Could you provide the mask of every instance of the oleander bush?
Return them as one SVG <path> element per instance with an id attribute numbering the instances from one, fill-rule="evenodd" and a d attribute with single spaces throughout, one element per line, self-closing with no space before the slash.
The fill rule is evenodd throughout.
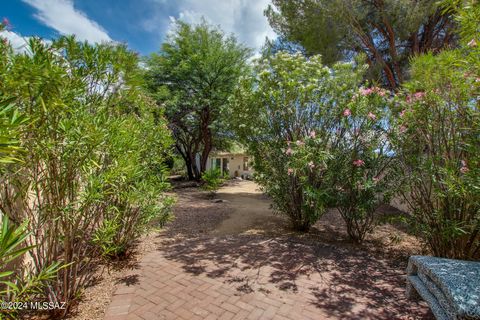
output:
<path id="1" fill-rule="evenodd" d="M 7 42 L 0 42 L 0 96 L 5 99 L 14 98 L 17 112 L 29 120 L 19 125 L 15 148 L 22 148 L 19 162 L 6 164 L 1 170 L 0 210 L 15 223 L 27 220 L 25 244 L 30 247 L 32 274 L 39 274 L 56 262 L 63 266 L 41 293 L 45 301 L 71 303 L 92 278 L 98 258 L 102 256 L 124 256 L 138 237 L 148 228 L 163 224 L 168 218 L 172 200 L 163 194 L 168 187 L 164 174 L 164 161 L 169 155 L 171 138 L 160 108 L 143 93 L 138 57 L 122 45 L 105 43 L 93 45 L 78 42 L 72 37 L 61 37 L 49 43 L 31 37 L 26 53 L 15 53 Z M 67 310 L 57 310 L 63 314 Z"/>
<path id="2" fill-rule="evenodd" d="M 273 200 L 275 210 L 288 216 L 294 229 L 303 231 L 307 231 L 329 207 L 336 204 L 336 199 L 333 195 L 338 193 L 331 187 L 337 182 L 333 177 L 336 173 L 332 169 L 341 146 L 349 149 L 348 130 L 355 127 L 345 125 L 345 106 L 353 104 L 352 100 L 357 96 L 365 69 L 360 59 L 354 63 L 337 63 L 331 68 L 324 66 L 319 55 L 307 58 L 302 55 L 280 52 L 276 54 L 264 57 L 257 63 L 253 75 L 242 80 L 232 101 L 238 115 L 233 125 L 238 135 L 253 156 L 256 179 Z M 350 183 L 349 190 L 356 186 L 357 181 L 349 180 L 340 182 L 344 184 Z M 348 168 L 352 167 L 352 161 L 342 162 Z M 365 108 L 357 112 L 368 112 Z"/>
<path id="3" fill-rule="evenodd" d="M 412 79 L 405 85 L 403 94 L 399 94 L 396 111 L 398 115 L 394 129 L 395 147 L 400 164 L 398 168 L 403 178 L 403 193 L 405 201 L 409 204 L 412 215 L 412 224 L 422 237 L 435 256 L 465 259 L 480 259 L 480 112 L 479 108 L 480 98 L 480 31 L 479 27 L 480 9 L 473 1 L 471 6 L 460 8 L 457 18 L 461 27 L 462 40 L 460 48 L 444 51 L 436 55 L 430 53 L 413 59 L 411 69 Z"/>
<path id="4" fill-rule="evenodd" d="M 21 303 L 29 301 L 33 301 L 44 292 L 45 288 L 55 280 L 57 273 L 66 265 L 62 265 L 57 261 L 37 272 L 30 266 L 21 265 L 22 261 L 33 248 L 33 246 L 25 245 L 26 239 L 30 234 L 27 230 L 28 220 L 17 227 L 11 223 L 6 215 L 4 215 L 1 222 L 0 229 L 0 297 L 2 303 L 7 303 L 7 305 L 2 305 L 2 317 L 9 319 L 14 319 L 19 317 L 19 310 L 15 308 L 10 308 L 8 304 Z"/>
<path id="5" fill-rule="evenodd" d="M 336 133 L 338 143 L 332 151 L 335 159 L 329 167 L 329 174 L 332 187 L 332 196 L 334 205 L 339 209 L 340 213 L 346 224 L 348 236 L 355 242 L 362 242 L 367 234 L 371 233 L 379 221 L 377 210 L 382 204 L 389 203 L 396 189 L 398 180 L 396 172 L 392 169 L 396 160 L 393 153 L 391 144 L 388 138 L 388 130 L 391 120 L 389 105 L 389 92 L 377 87 L 360 88 L 349 104 L 345 105 Z"/>

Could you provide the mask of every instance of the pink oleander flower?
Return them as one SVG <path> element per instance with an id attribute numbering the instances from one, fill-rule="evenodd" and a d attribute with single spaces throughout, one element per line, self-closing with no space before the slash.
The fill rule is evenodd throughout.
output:
<path id="1" fill-rule="evenodd" d="M 425 96 L 425 92 L 417 92 L 413 95 L 416 100 L 420 100 L 424 98 Z"/>
<path id="2" fill-rule="evenodd" d="M 293 172 L 294 172 L 292 168 L 288 168 L 287 173 L 289 176 L 293 174 Z"/>
<path id="3" fill-rule="evenodd" d="M 404 117 L 406 112 L 405 108 L 404 110 L 401 111 L 399 115 L 400 117 Z"/>
<path id="4" fill-rule="evenodd" d="M 346 108 L 343 112 L 343 116 L 346 116 L 347 117 L 351 115 L 351 110 L 347 108 L 347 110 Z"/>
<path id="5" fill-rule="evenodd" d="M 316 132 L 313 130 L 311 130 L 309 134 L 309 137 L 313 139 L 315 139 L 316 135 Z"/>
<path id="6" fill-rule="evenodd" d="M 374 113 L 370 112 L 369 112 L 367 116 L 372 120 L 376 120 L 377 117 Z"/>
<path id="7" fill-rule="evenodd" d="M 305 143 L 303 141 L 299 140 L 297 140 L 296 143 L 297 146 L 303 146 Z"/>
<path id="8" fill-rule="evenodd" d="M 285 154 L 286 152 L 286 155 L 290 156 L 291 154 L 292 156 L 293 151 L 290 147 L 286 150 Z"/>
<path id="9" fill-rule="evenodd" d="M 403 125 L 399 127 L 399 132 L 401 133 L 405 133 L 407 131 L 407 127 Z"/>
<path id="10" fill-rule="evenodd" d="M 473 39 L 466 44 L 470 47 L 476 47 L 477 45 L 477 43 L 475 39 Z"/>
<path id="11" fill-rule="evenodd" d="M 377 94 L 383 97 L 388 93 L 383 89 L 380 89 L 380 87 L 377 91 Z"/>
<path id="12" fill-rule="evenodd" d="M 311 169 L 315 168 L 315 163 L 314 165 L 313 161 L 310 161 L 308 164 L 309 168 Z"/>
<path id="13" fill-rule="evenodd" d="M 460 172 L 464 174 L 468 172 L 469 172 L 469 168 L 465 166 L 463 166 L 460 168 Z"/>
<path id="14" fill-rule="evenodd" d="M 461 164 L 464 168 L 465 167 L 467 166 L 467 162 L 465 160 L 461 160 Z"/>
<path id="15" fill-rule="evenodd" d="M 406 101 L 409 105 L 412 101 L 412 99 L 411 95 L 407 95 L 406 97 Z"/>
<path id="16" fill-rule="evenodd" d="M 360 167 L 364 165 L 365 164 L 363 160 L 359 159 L 353 161 L 353 165 L 358 166 L 356 167 Z"/>
<path id="17" fill-rule="evenodd" d="M 369 88 L 361 88 L 359 91 L 360 94 L 364 96 L 366 96 L 371 94 L 375 91 L 373 89 Z"/>

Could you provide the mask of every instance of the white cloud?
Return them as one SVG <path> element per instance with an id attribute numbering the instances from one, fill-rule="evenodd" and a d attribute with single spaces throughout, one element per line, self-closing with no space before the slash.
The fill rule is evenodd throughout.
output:
<path id="1" fill-rule="evenodd" d="M 0 32 L 0 37 L 6 38 L 10 43 L 15 51 L 18 52 L 24 52 L 27 50 L 28 42 L 27 44 L 28 39 L 14 32 L 8 30 L 4 30 Z"/>
<path id="2" fill-rule="evenodd" d="M 94 21 L 89 19 L 84 13 L 74 8 L 73 0 L 22 0 L 39 11 L 34 16 L 42 23 L 64 35 L 75 34 L 78 39 L 82 41 L 96 42 L 113 41 L 108 34 L 99 24 Z"/>
<path id="3" fill-rule="evenodd" d="M 217 0 L 180 0 L 176 3 L 179 14 L 173 18 L 182 20 L 189 23 L 200 23 L 202 15 L 211 24 L 218 25 L 228 34 L 233 33 L 237 36 L 238 40 L 244 43 L 248 46 L 257 50 L 263 45 L 266 37 L 272 39 L 276 38 L 276 35 L 269 25 L 267 20 L 263 13 L 264 9 L 268 6 L 271 0 L 225 0 L 221 1 Z M 165 18 L 164 16 L 160 17 L 158 15 L 163 15 L 160 9 L 158 14 L 145 22 L 144 25 L 148 27 L 152 31 L 152 25 Z M 163 4 L 163 0 L 152 0 L 161 8 Z"/>
<path id="4" fill-rule="evenodd" d="M 15 53 L 31 53 L 29 44 L 29 40 L 33 37 L 26 37 L 21 35 L 21 34 L 8 30 L 2 30 L 4 31 L 0 31 L 0 36 L 1 38 L 5 38 L 9 42 L 13 49 Z M 51 44 L 51 40 L 41 39 L 41 42 L 45 44 Z"/>

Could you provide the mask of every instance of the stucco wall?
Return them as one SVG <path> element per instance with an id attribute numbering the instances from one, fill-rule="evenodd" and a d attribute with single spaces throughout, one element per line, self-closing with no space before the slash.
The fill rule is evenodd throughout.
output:
<path id="1" fill-rule="evenodd" d="M 213 155 L 209 157 L 207 164 L 207 170 L 212 168 L 211 164 L 213 159 L 228 159 L 228 164 L 229 176 L 233 178 L 233 177 L 238 176 L 253 176 L 253 170 L 249 162 L 249 170 L 243 170 L 243 163 L 245 155 L 241 154 L 231 155 L 220 154 L 218 155 Z"/>

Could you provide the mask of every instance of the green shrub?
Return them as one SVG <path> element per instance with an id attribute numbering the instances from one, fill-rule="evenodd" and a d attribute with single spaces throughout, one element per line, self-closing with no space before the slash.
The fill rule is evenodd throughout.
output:
<path id="1" fill-rule="evenodd" d="M 41 294 L 47 285 L 55 280 L 57 272 L 62 268 L 61 264 L 57 262 L 37 272 L 29 266 L 19 269 L 17 265 L 24 265 L 23 257 L 34 247 L 26 245 L 26 240 L 31 235 L 27 230 L 27 221 L 16 227 L 12 225 L 7 216 L 3 215 L 0 228 L 0 297 L 2 302 L 20 302 L 31 301 Z M 19 311 L 14 309 L 9 310 L 1 310 L 6 313 L 6 318 L 17 318 Z M 9 270 L 7 268 L 17 266 L 16 270 Z"/>
<path id="2" fill-rule="evenodd" d="M 237 116 L 232 125 L 240 139 L 253 157 L 257 180 L 265 192 L 272 197 L 274 210 L 288 216 L 294 229 L 306 232 L 317 220 L 331 203 L 329 195 L 331 186 L 326 179 L 330 162 L 334 161 L 332 150 L 338 145 L 336 132 L 343 108 L 357 92 L 363 71 L 352 64 L 342 63 L 337 64 L 331 69 L 324 66 L 319 55 L 307 58 L 299 54 L 291 54 L 280 52 L 273 56 L 264 57 L 257 63 L 254 74 L 241 82 L 232 101 Z"/>
<path id="3" fill-rule="evenodd" d="M 102 254 L 114 255 L 125 253 L 153 219 L 165 220 L 171 200 L 162 195 L 168 187 L 164 177 L 163 163 L 170 149 L 171 138 L 160 108 L 143 93 L 138 57 L 121 45 L 79 43 L 72 37 L 62 37 L 47 44 L 37 39 L 29 39 L 29 54 L 15 54 L 9 45 L 0 44 L 2 56 L 0 60 L 0 96 L 15 96 L 18 111 L 30 120 L 19 127 L 18 147 L 23 147 L 22 162 L 5 166 L 2 178 L 3 188 L 0 198 L 0 210 L 16 221 L 29 220 L 28 229 L 36 236 L 26 239 L 28 245 L 34 245 L 30 252 L 35 262 L 35 275 L 58 261 L 67 266 L 59 271 L 52 285 L 45 288 L 44 300 L 71 302 L 90 281 L 95 270 L 93 262 Z M 62 315 L 66 310 L 56 310 Z"/>
<path id="4" fill-rule="evenodd" d="M 211 198 L 212 197 L 213 198 L 220 187 L 225 180 L 225 176 L 223 176 L 220 169 L 216 168 L 214 169 L 210 169 L 206 171 L 205 172 L 202 176 L 203 183 L 202 188 L 204 190 L 208 191 Z"/>
<path id="5" fill-rule="evenodd" d="M 384 89 L 374 88 L 361 88 L 348 105 L 344 105 L 341 120 L 337 122 L 337 146 L 331 150 L 335 159 L 328 168 L 328 174 L 332 189 L 332 202 L 339 210 L 346 224 L 348 236 L 356 242 L 362 242 L 367 234 L 372 232 L 378 222 L 376 211 L 381 204 L 388 203 L 394 192 L 398 179 L 392 168 L 395 161 L 388 138 L 388 133 L 387 129 L 390 123 L 390 113 L 387 107 L 389 94 Z"/>
<path id="6" fill-rule="evenodd" d="M 439 54 L 428 54 L 415 58 L 412 62 L 412 80 L 405 85 L 405 92 L 398 97 L 398 118 L 394 128 L 395 146 L 400 163 L 398 169 L 404 178 L 405 187 L 402 193 L 411 210 L 413 225 L 428 245 L 434 255 L 444 257 L 464 259 L 480 259 L 480 147 L 479 143 L 480 129 L 479 93 L 480 85 L 480 36 L 478 26 L 480 7 L 476 5 L 460 10 L 459 21 L 461 22 L 462 46 L 457 49 L 445 51 Z"/>
<path id="7" fill-rule="evenodd" d="M 13 97 L 8 99 L 0 100 L 0 164 L 11 163 L 20 160 L 16 157 L 20 150 L 18 138 L 19 133 L 17 129 L 27 120 L 24 116 L 20 114 L 17 107 L 15 106 Z"/>

